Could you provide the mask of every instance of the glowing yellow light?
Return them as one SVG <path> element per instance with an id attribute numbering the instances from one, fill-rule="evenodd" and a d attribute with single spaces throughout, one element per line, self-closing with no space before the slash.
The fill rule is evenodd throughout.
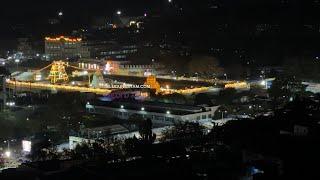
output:
<path id="1" fill-rule="evenodd" d="M 108 94 L 112 91 L 108 89 L 96 88 L 91 88 L 78 86 L 66 85 L 52 84 L 32 82 L 25 82 L 9 80 L 6 82 L 9 87 L 23 87 L 35 89 L 53 89 L 67 91 L 73 91 L 86 92 L 90 92 L 98 94 Z"/>
<path id="2" fill-rule="evenodd" d="M 52 38 L 50 37 L 45 37 L 45 40 L 48 41 L 59 41 L 63 40 L 67 42 L 80 42 L 83 40 L 80 38 L 72 38 L 61 36 L 59 37 Z"/>

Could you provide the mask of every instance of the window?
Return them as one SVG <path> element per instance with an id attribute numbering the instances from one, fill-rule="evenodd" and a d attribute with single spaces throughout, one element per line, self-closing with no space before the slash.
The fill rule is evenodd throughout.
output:
<path id="1" fill-rule="evenodd" d="M 162 116 L 155 116 L 155 119 L 158 120 L 164 120 L 164 117 Z"/>
<path id="2" fill-rule="evenodd" d="M 174 118 L 168 117 L 166 117 L 165 120 L 168 121 L 173 122 Z"/>
<path id="3" fill-rule="evenodd" d="M 210 114 L 209 113 L 208 118 L 212 118 L 212 114 Z"/>
<path id="4" fill-rule="evenodd" d="M 202 115 L 202 119 L 206 119 L 206 115 Z"/>
<path id="5" fill-rule="evenodd" d="M 200 116 L 197 116 L 197 120 L 200 120 Z"/>

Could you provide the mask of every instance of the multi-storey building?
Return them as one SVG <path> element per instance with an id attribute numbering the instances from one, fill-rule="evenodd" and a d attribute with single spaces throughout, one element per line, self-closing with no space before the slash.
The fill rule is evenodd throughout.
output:
<path id="1" fill-rule="evenodd" d="M 73 38 L 61 36 L 59 37 L 53 37 L 55 38 L 50 37 L 46 37 L 45 40 L 45 52 L 49 59 L 54 60 L 60 59 L 81 58 L 88 58 L 90 55 L 88 48 L 84 47 L 82 43 L 82 39 L 80 38 Z"/>

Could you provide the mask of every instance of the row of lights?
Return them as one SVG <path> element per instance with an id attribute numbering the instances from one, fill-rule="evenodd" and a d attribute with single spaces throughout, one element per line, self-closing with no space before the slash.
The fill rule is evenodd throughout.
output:
<path id="1" fill-rule="evenodd" d="M 170 114 L 172 113 L 168 110 L 167 109 L 166 114 Z M 141 111 L 145 111 L 145 108 L 143 107 L 141 107 Z M 123 109 L 124 109 L 124 105 L 121 105 L 120 108 Z"/>
<path id="2" fill-rule="evenodd" d="M 6 105 L 11 107 L 14 106 L 15 106 L 15 102 L 11 102 L 13 101 L 9 102 L 6 102 Z"/>

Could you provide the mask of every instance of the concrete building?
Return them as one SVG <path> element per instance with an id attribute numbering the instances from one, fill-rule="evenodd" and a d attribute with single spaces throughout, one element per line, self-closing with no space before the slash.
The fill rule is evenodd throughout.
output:
<path id="1" fill-rule="evenodd" d="M 85 39 L 87 40 L 84 43 L 85 46 L 89 48 L 90 52 L 90 56 L 93 58 L 102 58 L 111 59 L 124 60 L 130 55 L 134 54 L 138 52 L 140 47 L 138 45 L 134 44 L 123 44 L 116 41 L 114 41 L 102 40 L 106 38 L 105 37 L 97 37 Z M 114 37 L 110 37 L 108 38 L 112 38 Z"/>
<path id="2" fill-rule="evenodd" d="M 45 40 L 45 53 L 49 58 L 51 60 L 56 60 L 78 58 L 88 58 L 90 55 L 89 49 L 82 45 L 82 39 L 80 38 L 73 38 L 61 36 L 59 37 L 53 37 L 55 38 L 50 37 L 46 37 Z"/>
<path id="3" fill-rule="evenodd" d="M 126 59 L 127 55 L 134 54 L 138 52 L 138 46 L 136 45 L 123 45 L 125 46 L 111 47 L 110 49 L 106 50 L 100 52 L 100 55 L 106 58 L 124 59 Z"/>
<path id="4" fill-rule="evenodd" d="M 163 65 L 157 63 L 145 64 L 134 64 L 129 61 L 121 60 L 106 60 L 106 62 L 104 70 L 106 72 L 109 74 L 129 76 L 143 76 L 158 75 L 164 73 L 164 66 L 161 66 Z"/>
<path id="5" fill-rule="evenodd" d="M 29 58 L 29 57 L 33 57 L 35 54 L 34 50 L 32 49 L 32 45 L 30 39 L 28 38 L 18 38 L 18 43 L 17 48 L 18 52 L 24 53 L 23 54 L 23 56 Z"/>
<path id="6" fill-rule="evenodd" d="M 144 76 L 157 75 L 162 73 L 162 69 L 163 67 L 159 64 L 122 64 L 124 65 L 120 65 L 118 70 L 117 73 L 117 74 L 122 75 L 139 76 Z"/>
<path id="7" fill-rule="evenodd" d="M 165 124 L 170 125 L 177 122 L 187 122 L 185 121 L 194 122 L 198 122 L 201 120 L 211 120 L 219 106 L 208 106 L 204 105 L 200 106 L 194 106 L 164 103 L 144 102 L 99 102 L 95 104 L 87 103 L 86 108 L 87 112 L 95 114 L 101 114 L 113 116 L 123 120 L 129 119 L 130 116 L 136 114 L 141 115 L 145 119 L 151 119 L 155 123 Z"/>
<path id="8" fill-rule="evenodd" d="M 116 125 L 106 126 L 91 128 L 86 128 L 81 130 L 81 134 L 85 135 L 90 138 L 91 137 L 97 137 L 97 138 L 101 136 L 105 136 L 126 133 L 130 132 L 126 128 L 118 124 L 114 124 Z"/>
<path id="9" fill-rule="evenodd" d="M 305 82 L 302 82 L 302 84 L 306 86 L 306 91 L 314 93 L 320 93 L 320 83 Z"/>

